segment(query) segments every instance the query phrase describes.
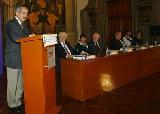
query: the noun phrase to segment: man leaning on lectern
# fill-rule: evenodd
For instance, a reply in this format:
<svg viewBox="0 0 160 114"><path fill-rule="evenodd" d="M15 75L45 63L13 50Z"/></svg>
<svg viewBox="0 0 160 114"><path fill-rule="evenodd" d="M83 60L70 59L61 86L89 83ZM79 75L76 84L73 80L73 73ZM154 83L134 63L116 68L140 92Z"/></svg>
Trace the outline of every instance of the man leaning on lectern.
<svg viewBox="0 0 160 114"><path fill-rule="evenodd" d="M28 10L26 6L20 6L20 5L16 7L15 12L15 17L14 19L7 22L6 27L6 32L7 36L6 43L6 53L5 57L6 61L5 61L7 73L7 98L8 108L12 111L19 114L23 113L22 100L21 102L23 91L22 73L21 54L21 48L20 43L17 43L16 40L29 36L30 33L31 35L31 31L30 30L25 23L28 14Z"/></svg>

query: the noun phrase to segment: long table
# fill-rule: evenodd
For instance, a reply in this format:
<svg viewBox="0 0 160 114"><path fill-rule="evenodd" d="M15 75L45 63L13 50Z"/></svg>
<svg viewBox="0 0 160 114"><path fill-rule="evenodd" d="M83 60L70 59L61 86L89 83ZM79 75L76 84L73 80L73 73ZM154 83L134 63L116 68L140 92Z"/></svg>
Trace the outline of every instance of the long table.
<svg viewBox="0 0 160 114"><path fill-rule="evenodd" d="M61 62L61 69L62 89L62 93L75 99L82 101L92 98L101 94L105 91L109 91L117 88L128 83L152 74L158 72L160 69L160 47L158 46L159 47L154 47L142 50L132 52L122 53L120 54L103 57L87 60L77 61L79 60L72 60L62 59Z"/></svg>

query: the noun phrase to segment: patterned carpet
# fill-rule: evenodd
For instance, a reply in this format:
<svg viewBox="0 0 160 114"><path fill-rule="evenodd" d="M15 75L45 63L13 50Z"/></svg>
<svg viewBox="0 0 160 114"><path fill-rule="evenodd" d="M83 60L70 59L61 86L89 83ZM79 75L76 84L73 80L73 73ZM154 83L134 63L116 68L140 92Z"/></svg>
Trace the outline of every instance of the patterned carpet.
<svg viewBox="0 0 160 114"><path fill-rule="evenodd" d="M60 114L160 114L160 72L151 76L143 78L119 88L114 90L113 91L104 93L104 94L89 100L82 102L72 99L66 96L63 96L61 100L61 105L62 107L59 113ZM4 75L0 80L0 114L13 114L7 109L6 100L6 79Z"/></svg>

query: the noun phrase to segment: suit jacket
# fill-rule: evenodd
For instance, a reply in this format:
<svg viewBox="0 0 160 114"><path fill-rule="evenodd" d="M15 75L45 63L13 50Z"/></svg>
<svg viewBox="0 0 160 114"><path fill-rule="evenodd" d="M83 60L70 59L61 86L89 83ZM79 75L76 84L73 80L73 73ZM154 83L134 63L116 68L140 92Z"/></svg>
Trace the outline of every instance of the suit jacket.
<svg viewBox="0 0 160 114"><path fill-rule="evenodd" d="M134 37L132 43L133 46L140 45L142 45L143 44L142 39L138 39L137 37Z"/></svg>
<svg viewBox="0 0 160 114"><path fill-rule="evenodd" d="M63 47L59 41L58 44L55 45L55 49L56 57L61 58L66 58L67 53L66 53L64 48ZM74 54L74 50L67 41L66 43L65 43L71 52L72 56Z"/></svg>
<svg viewBox="0 0 160 114"><path fill-rule="evenodd" d="M102 43L98 41L98 42L100 49L96 47L98 46L96 46L94 41L90 41L89 43L88 41L88 52L91 56L92 55L100 56L104 54L104 47Z"/></svg>
<svg viewBox="0 0 160 114"><path fill-rule="evenodd" d="M78 55L80 55L82 51L89 53L88 52L88 45L82 45L79 43L77 43L75 47L75 53Z"/></svg>
<svg viewBox="0 0 160 114"><path fill-rule="evenodd" d="M6 49L5 62L6 66L11 68L20 69L22 68L21 61L21 50L20 43L18 43L15 41L24 37L27 37L30 33L31 35L31 32L29 28L28 29L27 24L23 23L23 29L21 26L18 22L17 19L14 18L14 19L7 22L6 27Z"/></svg>
<svg viewBox="0 0 160 114"><path fill-rule="evenodd" d="M60 59L62 58L66 58L67 53L66 53L64 48L63 47L59 41L58 44L55 45L55 51L56 61L56 65L57 67L60 66ZM74 50L67 41L66 43L65 43L71 52L72 56L74 54Z"/></svg>
<svg viewBox="0 0 160 114"><path fill-rule="evenodd" d="M122 46L122 45L119 39L118 41L116 38L113 38L110 40L109 47L111 50L118 50L123 47Z"/></svg>

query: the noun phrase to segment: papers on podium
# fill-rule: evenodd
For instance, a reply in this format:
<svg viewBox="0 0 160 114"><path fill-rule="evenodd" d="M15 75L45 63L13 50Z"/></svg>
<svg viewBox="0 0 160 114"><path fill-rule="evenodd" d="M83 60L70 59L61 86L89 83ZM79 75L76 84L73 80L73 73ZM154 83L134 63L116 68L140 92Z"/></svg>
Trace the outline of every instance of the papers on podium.
<svg viewBox="0 0 160 114"><path fill-rule="evenodd" d="M55 67L55 47L51 46L57 44L57 34L43 34L42 38L43 36L43 43L44 47L47 47L47 51L48 63L48 67L47 65L48 69L49 69L53 67L54 65Z"/></svg>
<svg viewBox="0 0 160 114"><path fill-rule="evenodd" d="M48 46L57 44L57 34L43 34L43 41L44 47L47 47Z"/></svg>

